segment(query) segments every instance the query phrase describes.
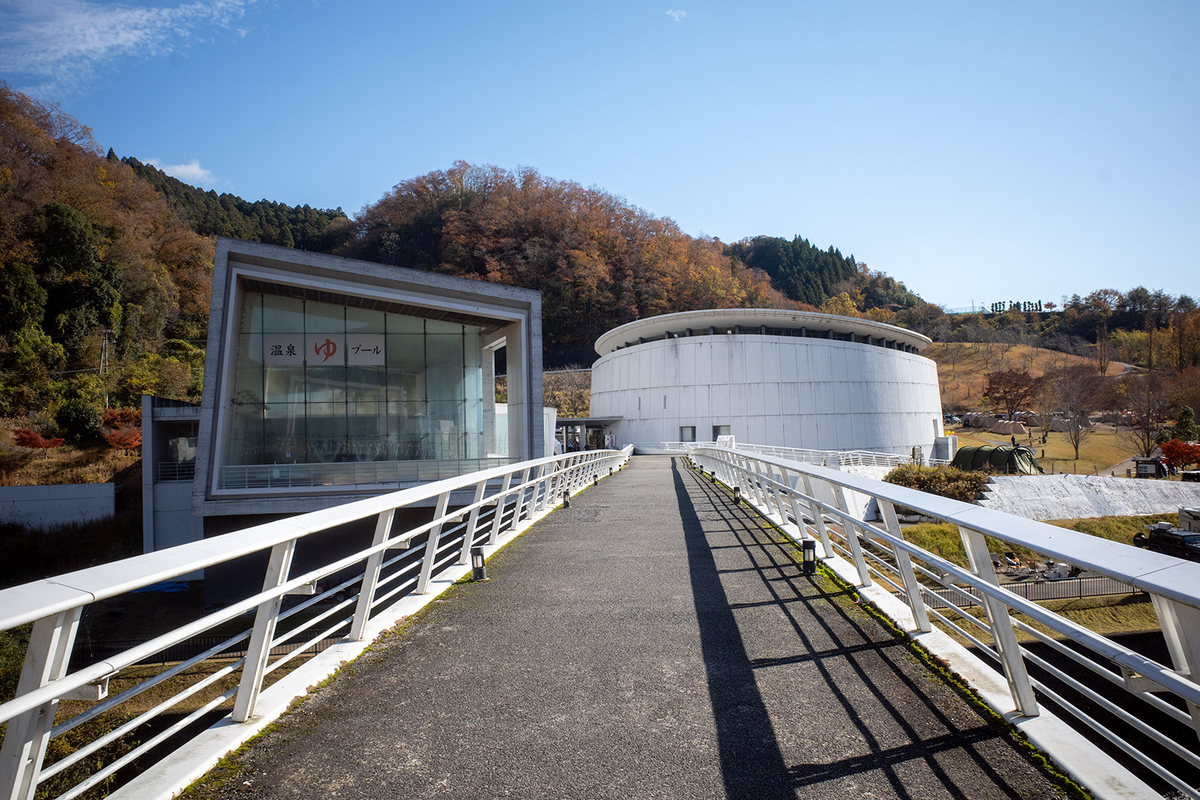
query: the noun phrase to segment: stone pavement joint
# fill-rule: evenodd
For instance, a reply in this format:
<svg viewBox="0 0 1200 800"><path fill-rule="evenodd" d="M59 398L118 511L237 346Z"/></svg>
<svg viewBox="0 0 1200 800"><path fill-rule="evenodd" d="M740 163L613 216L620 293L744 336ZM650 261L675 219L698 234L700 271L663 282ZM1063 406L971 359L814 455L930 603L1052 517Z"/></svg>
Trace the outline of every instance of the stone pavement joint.
<svg viewBox="0 0 1200 800"><path fill-rule="evenodd" d="M460 585L302 704L233 760L240 772L221 786L202 784L188 796L212 798L482 798L1006 798L1063 796L1023 746L924 666L889 628L852 602L850 591L821 576L804 576L780 534L673 457L636 457L625 470L583 493L489 560L489 582Z"/></svg>

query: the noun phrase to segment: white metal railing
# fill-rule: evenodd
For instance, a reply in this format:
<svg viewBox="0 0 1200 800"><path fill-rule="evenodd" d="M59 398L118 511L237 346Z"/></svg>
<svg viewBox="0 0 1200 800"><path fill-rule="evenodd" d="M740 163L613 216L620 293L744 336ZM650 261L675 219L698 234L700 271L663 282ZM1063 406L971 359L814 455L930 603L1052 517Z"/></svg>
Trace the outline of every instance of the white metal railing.
<svg viewBox="0 0 1200 800"><path fill-rule="evenodd" d="M639 454L648 453L660 454L671 453L675 453L686 454L693 447L704 444L712 444L712 442L701 443L691 442L674 441L672 442L636 442L631 445Z"/></svg>
<svg viewBox="0 0 1200 800"><path fill-rule="evenodd" d="M579 452L508 465L288 518L220 536L0 591L0 631L33 624L16 696L0 705L0 723L7 723L0 759L0 798L31 800L41 784L60 775L55 796L68 800L111 780L119 770L232 701L226 720L241 723L253 718L266 676L334 638L362 641L369 621L394 608L402 596L427 593L431 579L451 567L467 564L473 547L496 544L499 535L514 533L557 506L563 499L623 467L632 450ZM71 657L82 614L91 604L255 553L267 555L261 592L99 661L75 666ZM214 669L202 679L188 682L168 698L110 728L50 765L43 762L51 739L77 729L164 682L182 683L192 669L206 660ZM255 614L253 625L106 699L109 682L128 668L250 612ZM362 520L373 520L374 534L369 546L298 574L291 567L297 544L309 536ZM435 501L431 521L397 532L391 527L396 514L427 505ZM68 719L55 719L63 699L85 699L93 705ZM136 746L105 761L111 745L141 737ZM207 695L191 713L171 710L205 691ZM297 606L283 604L286 595L306 596ZM318 595L317 582L337 582ZM210 661L239 649L245 655ZM451 511L452 493L464 503ZM328 599L346 596L326 609Z"/></svg>
<svg viewBox="0 0 1200 800"><path fill-rule="evenodd" d="M1200 756L1196 734L1200 720L1200 686L1191 676L1200 675L1200 565L1073 531L815 465L749 451L706 446L690 450L692 464L729 486L796 540L816 540L827 560L838 561L859 587L876 587L897 604L898 622L916 636L929 633L934 625L970 643L1001 669L1017 718L1039 715L1039 699L1051 701L1124 755L1186 797L1200 798ZM985 535L1119 581L1151 596L1172 664L1166 665L1090 630L999 585ZM969 564L963 567L907 542L896 513L897 506L958 526ZM865 496L876 500L882 521L868 522L850 506ZM964 611L968 597L982 598L982 620ZM1019 633L1043 646L1036 651L1017 642ZM1016 618L1018 613L1051 632ZM945 606L950 595L961 600Z"/></svg>
<svg viewBox="0 0 1200 800"><path fill-rule="evenodd" d="M911 456L856 450L817 450L780 447L768 445L739 444L738 449L745 450L795 461L832 467L853 466L876 466L892 468L913 462Z"/></svg>
<svg viewBox="0 0 1200 800"><path fill-rule="evenodd" d="M224 465L219 472L218 490L233 490L312 487L316 489L329 486L361 486L394 485L411 482L439 480L510 464L513 460L503 457L484 459L381 461L364 461L317 463L294 463L263 465Z"/></svg>

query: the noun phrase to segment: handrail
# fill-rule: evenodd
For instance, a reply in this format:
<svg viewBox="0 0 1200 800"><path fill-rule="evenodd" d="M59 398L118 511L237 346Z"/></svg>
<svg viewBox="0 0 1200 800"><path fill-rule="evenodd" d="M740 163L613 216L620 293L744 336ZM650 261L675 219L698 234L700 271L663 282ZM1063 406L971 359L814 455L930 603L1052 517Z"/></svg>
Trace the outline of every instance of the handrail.
<svg viewBox="0 0 1200 800"><path fill-rule="evenodd" d="M42 765L49 740L77 725L69 720L53 728L59 700L88 694L100 704L84 712L88 719L105 713L139 692L132 689L102 701L109 680L121 670L253 610L256 614L253 628L229 640L249 638L238 687L203 705L188 720L236 695L229 720L242 723L252 718L267 674L322 641L363 641L369 622L409 593L424 594L432 578L450 568L467 564L471 549L517 533L573 495L622 467L633 452L631 446L622 450L582 451L501 466L380 495L0 591L0 630L34 624L16 697L0 704L0 721L8 724L0 755L0 796L31 800L41 781L64 771L64 765ZM69 670L74 641L83 610L93 603L260 552L270 554L259 592L105 659ZM375 534L369 546L294 575L290 566L297 543L313 534L375 517ZM354 582L360 586L352 599L341 604L345 617L328 611L283 634L276 625ZM70 799L108 778L133 756L127 753L60 794ZM432 520L396 533L391 528L397 511L436 504ZM162 702L118 730L125 732L171 708L191 687ZM318 580L357 569L360 575L318 595L313 590ZM273 648L304 630L308 639L299 649L272 659ZM284 608L283 598L296 593L312 597L296 608ZM140 755L163 738L161 733L131 752ZM84 749L98 749L117 735L112 732ZM316 624L331 626L315 634L308 630ZM223 667L221 675L236 671L237 663Z"/></svg>
<svg viewBox="0 0 1200 800"><path fill-rule="evenodd" d="M771 445L739 444L738 449L784 458L790 460L827 466L874 466L895 467L912 462L912 457L905 455L859 450L820 450L792 448Z"/></svg>
<svg viewBox="0 0 1200 800"><path fill-rule="evenodd" d="M1200 641L1200 565L1074 531L824 467L764 454L761 448L692 447L689 458L696 467L728 485L796 540L814 539L823 547L825 559L855 583L885 600L897 622L918 636L932 631L932 623L979 646L1001 669L1014 707L999 711L1029 718L1040 713L1036 692L1049 698L1137 760L1154 775L1189 797L1200 797L1195 784L1200 773L1196 720L1200 719L1200 652L1192 643ZM1170 667L1107 638L1001 586L992 564L984 535L1111 577L1151 595L1173 661ZM1017 632L1028 634L1155 710L1168 726L1182 724L1193 728L1190 747L1143 719L1146 714L1100 696L1082 682L1049 665L1017 642ZM895 512L900 506L959 527L969 564L962 567L906 541ZM1083 706L1063 697L1063 685L1163 747L1159 758L1148 754L1144 745L1095 722ZM983 600L986 622L970 616L950 602L947 614L926 604L923 596L944 588L953 592L974 589ZM1071 649L1009 614L1017 611L1077 646ZM855 494L879 506L880 522L865 520L861 502L850 508ZM1031 677L1025 663L1036 663L1058 679L1053 686ZM1170 693L1184 702L1191 714L1159 699L1154 693ZM991 643L969 632L966 627L977 627Z"/></svg>

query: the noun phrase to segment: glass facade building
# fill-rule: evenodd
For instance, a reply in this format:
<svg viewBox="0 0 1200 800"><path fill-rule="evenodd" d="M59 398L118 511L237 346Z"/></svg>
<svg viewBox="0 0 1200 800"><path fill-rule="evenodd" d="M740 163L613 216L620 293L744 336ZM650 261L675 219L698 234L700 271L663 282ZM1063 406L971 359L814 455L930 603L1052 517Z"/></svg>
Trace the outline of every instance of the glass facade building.
<svg viewBox="0 0 1200 800"><path fill-rule="evenodd" d="M262 292L246 292L241 299L230 420L223 449L225 465L301 464L476 459L485 458L481 327L373 309Z"/></svg>
<svg viewBox="0 0 1200 800"><path fill-rule="evenodd" d="M192 495L193 512L204 517L289 513L331 506L350 497L390 491L543 455L545 438L541 394L540 296L536 291L220 237L214 264L213 293ZM497 407L495 377L498 352L507 378L507 407Z"/></svg>

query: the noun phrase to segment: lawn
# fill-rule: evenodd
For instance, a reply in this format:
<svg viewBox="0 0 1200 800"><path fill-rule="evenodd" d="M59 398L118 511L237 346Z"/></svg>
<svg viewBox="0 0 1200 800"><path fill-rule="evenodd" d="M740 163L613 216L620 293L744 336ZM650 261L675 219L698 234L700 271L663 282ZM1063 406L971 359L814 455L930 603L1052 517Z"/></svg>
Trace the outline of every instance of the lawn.
<svg viewBox="0 0 1200 800"><path fill-rule="evenodd" d="M1080 446L1080 459L1075 461L1073 448L1063 433L1051 432L1045 445L1040 444L1040 432L1032 437L1018 438L1018 444L1030 444L1040 464L1047 473L1087 474L1110 475L1116 466L1132 456L1134 449L1123 439L1122 434L1107 426L1097 426L1096 431ZM959 447L974 445L998 445L1011 443L1010 437L1002 434L993 434L985 429L957 426L946 432L958 436ZM1123 470L1117 477L1125 477Z"/></svg>

